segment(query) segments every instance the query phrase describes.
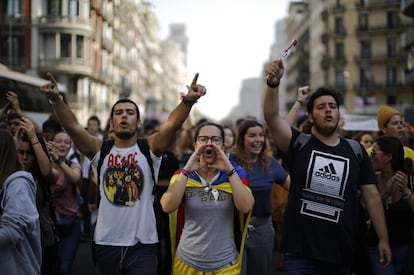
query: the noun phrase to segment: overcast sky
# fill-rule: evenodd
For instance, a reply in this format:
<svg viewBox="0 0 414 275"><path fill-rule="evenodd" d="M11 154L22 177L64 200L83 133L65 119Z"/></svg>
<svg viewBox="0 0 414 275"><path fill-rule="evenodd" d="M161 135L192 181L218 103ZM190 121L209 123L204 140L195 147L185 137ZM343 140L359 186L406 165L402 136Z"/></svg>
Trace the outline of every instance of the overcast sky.
<svg viewBox="0 0 414 275"><path fill-rule="evenodd" d="M230 111L238 102L238 95L243 78L260 77L263 63L268 61L270 54L270 49L274 39L274 25L277 20L287 15L288 0L175 0L171 1L165 0L150 0L154 7L154 11L161 25L160 36L163 40L169 32L169 24L176 23L182 23L186 24L189 41L188 50L188 83L192 80L194 73L199 72L199 84L207 86L207 95L199 100L197 107L202 113L216 120L220 120L226 117Z"/></svg>

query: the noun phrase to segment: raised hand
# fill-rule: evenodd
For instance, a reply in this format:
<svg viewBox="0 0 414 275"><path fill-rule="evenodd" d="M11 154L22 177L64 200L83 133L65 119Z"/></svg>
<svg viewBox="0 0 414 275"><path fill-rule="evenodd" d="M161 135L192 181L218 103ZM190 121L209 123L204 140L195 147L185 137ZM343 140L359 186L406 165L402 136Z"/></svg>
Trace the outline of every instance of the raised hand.
<svg viewBox="0 0 414 275"><path fill-rule="evenodd" d="M265 73L266 77L268 83L272 85L277 85L280 81L283 76L284 72L284 68L283 64L281 60L275 60L267 65L265 69Z"/></svg>
<svg viewBox="0 0 414 275"><path fill-rule="evenodd" d="M184 168L186 170L190 172L196 171L197 170L202 167L203 167L207 166L201 162L201 156L203 153L206 146L205 145L203 146L199 146L193 153L188 160Z"/></svg>
<svg viewBox="0 0 414 275"><path fill-rule="evenodd" d="M36 132L35 129L34 125L30 119L26 117L23 117L21 122L21 126L20 126L27 134L28 138L31 142L32 143L37 140Z"/></svg>
<svg viewBox="0 0 414 275"><path fill-rule="evenodd" d="M49 79L49 83L45 84L40 87L40 91L47 96L47 98L53 102L56 102L62 100L62 98L60 94L59 95L58 84L57 82L51 73L47 73L47 78Z"/></svg>
<svg viewBox="0 0 414 275"><path fill-rule="evenodd" d="M216 158L214 162L210 164L208 164L208 167L215 168L215 169L228 172L232 170L233 168L232 164L231 163L223 149L219 146L213 143L212 144L208 144L215 150L216 156Z"/></svg>
<svg viewBox="0 0 414 275"><path fill-rule="evenodd" d="M57 161L59 158L59 156L57 150L53 141L48 141L46 144L47 149L49 154L51 157L53 161Z"/></svg>
<svg viewBox="0 0 414 275"><path fill-rule="evenodd" d="M6 94L6 98L10 103L13 108L17 111L21 110L20 109L20 106L18 97L16 93L11 91L8 91Z"/></svg>
<svg viewBox="0 0 414 275"><path fill-rule="evenodd" d="M199 98L205 95L207 91L206 90L205 86L198 84L197 83L199 75L199 73L196 73L194 77L190 86L188 87L188 91L186 96L185 96L188 100L196 102Z"/></svg>
<svg viewBox="0 0 414 275"><path fill-rule="evenodd" d="M297 100L302 103L302 104L306 102L309 97L311 93L310 87L308 86L301 86L303 87L299 87L297 93Z"/></svg>

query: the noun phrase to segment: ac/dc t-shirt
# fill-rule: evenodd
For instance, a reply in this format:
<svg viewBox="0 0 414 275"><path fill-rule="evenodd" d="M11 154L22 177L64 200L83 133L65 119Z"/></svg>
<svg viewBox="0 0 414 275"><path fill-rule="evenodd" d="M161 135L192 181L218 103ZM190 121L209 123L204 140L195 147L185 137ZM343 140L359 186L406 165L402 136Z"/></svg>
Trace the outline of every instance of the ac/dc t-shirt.
<svg viewBox="0 0 414 275"><path fill-rule="evenodd" d="M139 242L144 244L157 243L158 241L155 216L153 206L154 197L152 193L153 189L153 182L149 165L145 157L139 148L137 144L128 148L120 148L113 146L108 154L104 159L99 177L100 177L100 200L95 235L95 242L102 245L123 246L132 246ZM151 152L154 170L154 175L157 179L161 160ZM98 152L92 162L95 167L98 163L100 152Z"/></svg>

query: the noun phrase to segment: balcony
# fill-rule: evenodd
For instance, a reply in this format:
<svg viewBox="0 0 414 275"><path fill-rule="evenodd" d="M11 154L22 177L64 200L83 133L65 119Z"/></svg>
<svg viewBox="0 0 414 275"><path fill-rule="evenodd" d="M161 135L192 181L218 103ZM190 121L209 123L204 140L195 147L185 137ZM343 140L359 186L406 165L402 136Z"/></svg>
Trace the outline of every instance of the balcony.
<svg viewBox="0 0 414 275"><path fill-rule="evenodd" d="M387 25L389 24L371 26L363 25L357 27L356 32L355 32L357 36L374 36L391 34L400 34L404 32L404 31L409 27L400 23L398 23L394 25Z"/></svg>
<svg viewBox="0 0 414 275"><path fill-rule="evenodd" d="M43 16L39 18L39 29L42 33L42 31L68 31L68 30L72 31L77 30L81 34L88 36L90 36L92 32L92 28L91 23L89 18L83 18L76 16Z"/></svg>
<svg viewBox="0 0 414 275"><path fill-rule="evenodd" d="M89 60L86 58L66 58L60 57L62 58L39 58L39 71L45 73L50 71L55 72L72 75L79 75L90 76L92 75L92 71Z"/></svg>
<svg viewBox="0 0 414 275"><path fill-rule="evenodd" d="M30 17L25 16L18 14L10 16L4 15L0 15L0 25L4 27L9 26L18 27L22 27L31 25L31 22Z"/></svg>
<svg viewBox="0 0 414 275"><path fill-rule="evenodd" d="M321 42L324 44L328 43L329 39L330 36L328 32L326 32L322 34L321 37Z"/></svg>
<svg viewBox="0 0 414 275"><path fill-rule="evenodd" d="M18 71L25 70L30 67L30 62L29 57L21 57L15 56L17 57L7 56L0 57L0 64L4 64L5 65L11 69Z"/></svg>
<svg viewBox="0 0 414 275"><path fill-rule="evenodd" d="M361 1L356 3L356 8L358 11L362 11L364 12L376 9L380 9L382 10L386 9L393 8L399 9L401 4L401 0L385 0L381 1L377 0L378 1Z"/></svg>
<svg viewBox="0 0 414 275"><path fill-rule="evenodd" d="M345 56L342 56L333 58L328 55L324 55L321 60L320 64L323 69L327 69L331 66L337 67L346 65L347 64L347 60Z"/></svg>
<svg viewBox="0 0 414 275"><path fill-rule="evenodd" d="M345 6L339 3L338 3L334 5L333 5L331 10L333 10L331 11L335 14L340 14L345 12Z"/></svg>
<svg viewBox="0 0 414 275"><path fill-rule="evenodd" d="M403 54L388 55L384 54L385 55L379 55L367 57L355 56L354 59L355 63L359 65L368 65L389 64L394 64L403 65L405 60Z"/></svg>
<svg viewBox="0 0 414 275"><path fill-rule="evenodd" d="M337 39L342 39L346 37L347 33L345 28L344 27L340 27L340 28L334 30L334 32L332 32L331 37L336 40Z"/></svg>

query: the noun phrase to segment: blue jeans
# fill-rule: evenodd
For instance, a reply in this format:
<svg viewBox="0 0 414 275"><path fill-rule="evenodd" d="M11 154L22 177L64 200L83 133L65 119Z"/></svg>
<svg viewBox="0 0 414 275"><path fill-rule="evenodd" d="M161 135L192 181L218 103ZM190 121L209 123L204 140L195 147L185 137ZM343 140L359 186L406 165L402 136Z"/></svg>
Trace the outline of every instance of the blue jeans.
<svg viewBox="0 0 414 275"><path fill-rule="evenodd" d="M391 251L392 253L392 260L390 265L385 268L381 266L380 261L379 253L377 247L369 247L369 256L371 265L372 273L374 275L380 274L383 275L399 275L404 274L404 267L409 248L408 244L396 247L392 247Z"/></svg>
<svg viewBox="0 0 414 275"><path fill-rule="evenodd" d="M72 267L77 251L79 244L81 233L81 225L79 217L71 217L59 215L59 221L57 227L59 235L58 252L60 266L59 269L59 275L68 275L72 274Z"/></svg>
<svg viewBox="0 0 414 275"><path fill-rule="evenodd" d="M351 275L351 267L344 265L337 265L305 258L300 256L286 253L284 255L284 275L331 275L335 274L336 275Z"/></svg>
<svg viewBox="0 0 414 275"><path fill-rule="evenodd" d="M135 245L127 247L100 245L96 244L96 265L98 270L98 274L103 275L114 275L121 274L125 275L129 274L151 275L157 274L157 244L143 244L139 243Z"/></svg>
<svg viewBox="0 0 414 275"><path fill-rule="evenodd" d="M275 233L274 228L270 217L268 218L259 218L250 222L244 248L241 275L270 275L273 269L272 265L272 261Z"/></svg>

